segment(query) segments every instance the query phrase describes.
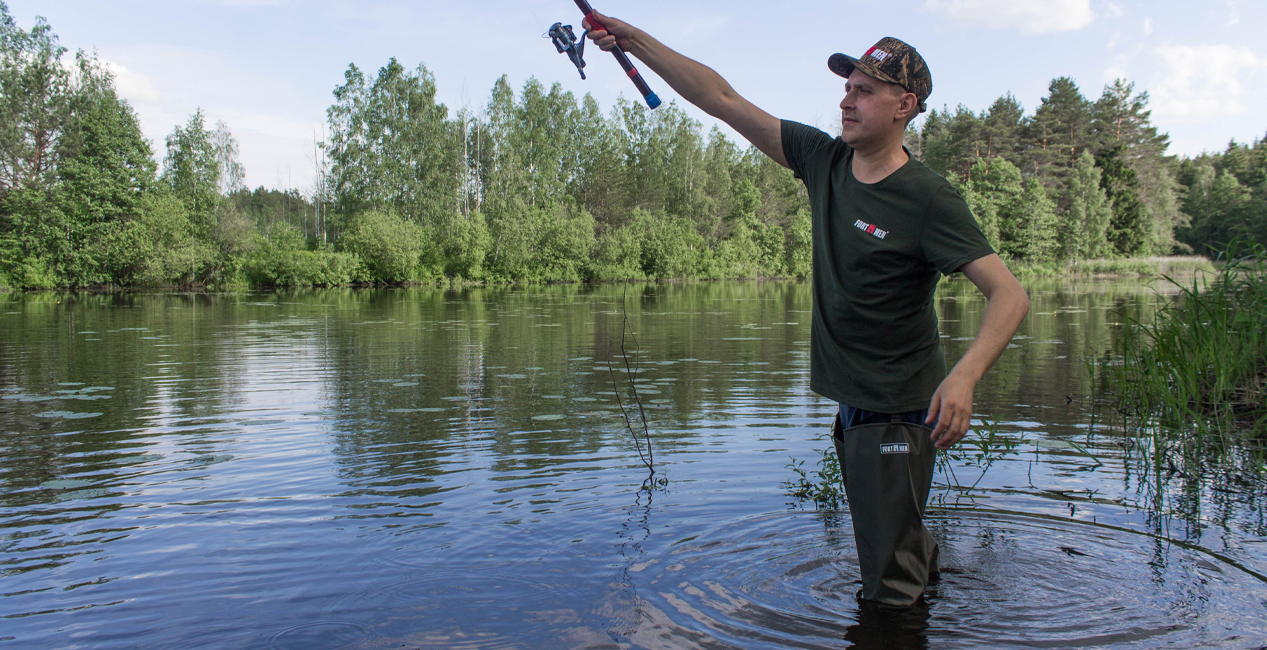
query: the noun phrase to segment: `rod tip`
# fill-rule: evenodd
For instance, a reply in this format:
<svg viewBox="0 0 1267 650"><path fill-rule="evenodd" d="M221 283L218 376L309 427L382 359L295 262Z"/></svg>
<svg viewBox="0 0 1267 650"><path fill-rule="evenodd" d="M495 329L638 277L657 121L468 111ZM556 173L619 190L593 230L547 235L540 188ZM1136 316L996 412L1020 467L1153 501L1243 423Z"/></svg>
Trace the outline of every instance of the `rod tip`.
<svg viewBox="0 0 1267 650"><path fill-rule="evenodd" d="M645 99L647 104L649 108L654 109L660 106L661 102L660 98L653 92L646 94Z"/></svg>

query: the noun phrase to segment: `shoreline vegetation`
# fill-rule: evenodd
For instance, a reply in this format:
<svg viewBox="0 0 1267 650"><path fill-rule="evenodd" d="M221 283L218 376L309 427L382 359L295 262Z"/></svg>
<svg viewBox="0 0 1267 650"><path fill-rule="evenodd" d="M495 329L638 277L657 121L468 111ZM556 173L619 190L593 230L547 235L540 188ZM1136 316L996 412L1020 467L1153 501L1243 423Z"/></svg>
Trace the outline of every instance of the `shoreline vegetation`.
<svg viewBox="0 0 1267 650"><path fill-rule="evenodd" d="M1103 364L1113 405L1122 418L1124 431L1136 430L1138 436L1151 438L1155 449L1175 448L1182 457L1195 458L1212 448L1224 453L1246 438L1267 439L1267 248L1239 238L1230 245L1218 273L1185 281L1170 279L1180 293L1152 314L1128 313L1125 327L1116 335L1113 357L1120 362ZM1264 449L1257 449L1260 464Z"/></svg>
<svg viewBox="0 0 1267 650"><path fill-rule="evenodd" d="M1132 258L1085 260L1070 264L1041 264L1011 263L1011 270L1020 280L1068 278L1072 279L1136 277L1171 278L1188 278L1197 275L1218 273L1217 266L1204 256L1154 256L1145 258ZM71 291L89 293L118 293L130 291L229 292L235 291L304 288L404 288L431 287L450 290L477 287L518 286L529 283L510 281L493 282L455 278L444 278L428 282L405 282L391 283L370 281L332 285L320 285L252 286L243 284L229 287L128 286L108 285L74 287ZM776 276L770 277L727 278L671 278L641 279L634 281L667 283L702 281L802 281L808 278ZM535 284L613 284L627 282L631 280L565 280ZM65 288L24 289L0 284L0 293L22 292L65 291Z"/></svg>
<svg viewBox="0 0 1267 650"><path fill-rule="evenodd" d="M530 78L517 93L504 76L493 85L484 107L451 109L436 101L436 80L423 64L410 70L394 59L373 74L350 64L333 96L321 142L314 139L311 188L246 189L237 140L225 122L211 124L200 109L165 138L160 160L106 66L87 51L70 54L43 19L21 30L0 0L0 125L0 190L0 286L17 290L144 289L215 291L316 286L460 286L711 279L805 278L810 274L810 212L804 188L791 173L751 148L743 149L715 128L708 133L672 102L654 111L620 98L606 113L595 101ZM1008 93L980 113L965 107L934 109L908 130L906 144L913 157L949 179L968 201L988 239L1020 277L1171 274L1184 266L1211 272L1207 258L1239 235L1267 245L1267 141L1229 145L1224 152L1183 159L1167 154L1169 139L1151 124L1147 96L1122 79L1106 85L1098 100L1084 97L1072 78L1060 77L1030 113Z"/></svg>

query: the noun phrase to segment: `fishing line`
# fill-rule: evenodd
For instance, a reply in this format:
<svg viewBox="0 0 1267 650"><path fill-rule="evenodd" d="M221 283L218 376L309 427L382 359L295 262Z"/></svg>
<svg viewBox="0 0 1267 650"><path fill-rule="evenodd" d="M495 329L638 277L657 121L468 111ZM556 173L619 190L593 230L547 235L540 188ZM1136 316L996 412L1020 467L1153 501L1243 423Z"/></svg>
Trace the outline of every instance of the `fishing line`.
<svg viewBox="0 0 1267 650"><path fill-rule="evenodd" d="M535 14L531 7L526 0L521 0L525 7L528 8L530 13L538 24L544 24Z"/></svg>

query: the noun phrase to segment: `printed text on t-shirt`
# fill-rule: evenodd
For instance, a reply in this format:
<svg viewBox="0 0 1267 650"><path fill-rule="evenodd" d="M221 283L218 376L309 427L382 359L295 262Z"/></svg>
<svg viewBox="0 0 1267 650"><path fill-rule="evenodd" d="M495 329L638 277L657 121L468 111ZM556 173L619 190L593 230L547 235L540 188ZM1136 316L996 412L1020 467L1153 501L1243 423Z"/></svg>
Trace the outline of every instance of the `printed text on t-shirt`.
<svg viewBox="0 0 1267 650"><path fill-rule="evenodd" d="M861 220L855 220L854 226L883 240L888 233L889 232L878 228L873 224L866 223Z"/></svg>

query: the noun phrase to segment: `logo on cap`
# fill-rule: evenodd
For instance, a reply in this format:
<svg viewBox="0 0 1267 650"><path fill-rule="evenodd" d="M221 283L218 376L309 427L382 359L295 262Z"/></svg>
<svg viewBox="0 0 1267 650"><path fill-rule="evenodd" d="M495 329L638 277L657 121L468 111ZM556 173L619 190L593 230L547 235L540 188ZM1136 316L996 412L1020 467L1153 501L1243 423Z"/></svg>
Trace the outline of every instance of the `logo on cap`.
<svg viewBox="0 0 1267 650"><path fill-rule="evenodd" d="M880 50L873 46L863 55L864 57L869 56L877 60L882 62L891 56L891 54L882 50Z"/></svg>

